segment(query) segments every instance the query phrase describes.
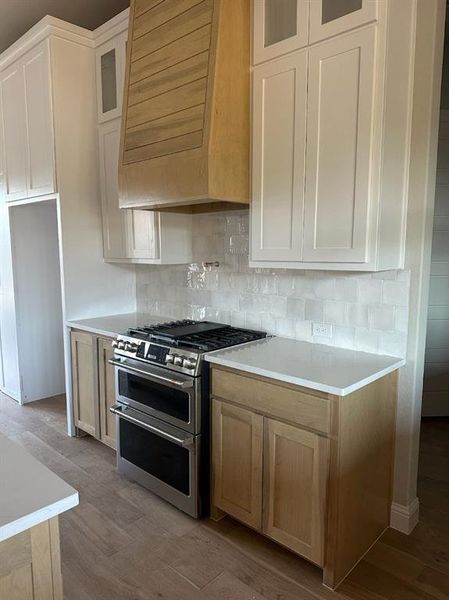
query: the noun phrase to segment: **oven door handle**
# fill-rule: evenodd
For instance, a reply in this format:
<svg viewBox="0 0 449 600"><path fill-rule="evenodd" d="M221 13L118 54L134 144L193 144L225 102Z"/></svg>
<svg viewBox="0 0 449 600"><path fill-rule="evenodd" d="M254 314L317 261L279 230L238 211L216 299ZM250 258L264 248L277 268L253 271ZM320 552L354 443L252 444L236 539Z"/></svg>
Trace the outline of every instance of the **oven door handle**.
<svg viewBox="0 0 449 600"><path fill-rule="evenodd" d="M118 360L109 359L109 364L121 368L125 371L127 371L145 376L146 378L154 380L154 381L168 384L176 386L184 389L193 387L193 382L186 380L178 380L168 377L163 376L152 372L147 371Z"/></svg>
<svg viewBox="0 0 449 600"><path fill-rule="evenodd" d="M183 438L178 437L166 431L160 429L143 420L136 418L131 415L126 413L129 409L125 406L117 404L110 407L110 412L115 414L120 418L122 418L151 432L161 437L182 447L188 447L192 445L194 441L194 436L187 436Z"/></svg>

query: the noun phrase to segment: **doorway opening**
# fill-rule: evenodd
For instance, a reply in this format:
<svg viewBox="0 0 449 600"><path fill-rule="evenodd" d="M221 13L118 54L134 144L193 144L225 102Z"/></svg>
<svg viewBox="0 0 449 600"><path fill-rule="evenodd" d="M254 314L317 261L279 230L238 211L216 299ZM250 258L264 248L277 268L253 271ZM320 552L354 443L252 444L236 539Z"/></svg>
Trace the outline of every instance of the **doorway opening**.
<svg viewBox="0 0 449 600"><path fill-rule="evenodd" d="M20 375L20 402L24 404L52 397L61 397L61 403L65 403L65 388L62 287L57 199L52 199L9 207L10 217L12 258L14 281L18 367Z"/></svg>

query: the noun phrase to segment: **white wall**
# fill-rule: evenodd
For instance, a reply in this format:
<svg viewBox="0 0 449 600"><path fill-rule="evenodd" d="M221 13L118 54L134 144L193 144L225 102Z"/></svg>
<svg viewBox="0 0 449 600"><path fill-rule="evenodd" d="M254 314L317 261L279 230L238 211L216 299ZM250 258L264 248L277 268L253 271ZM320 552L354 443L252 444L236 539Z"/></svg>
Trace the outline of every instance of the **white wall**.
<svg viewBox="0 0 449 600"><path fill-rule="evenodd" d="M423 416L449 416L449 109L442 109L440 115L437 173L433 227L432 257L429 301L424 379L423 402ZM445 61L443 71L449 71L449 65ZM442 106L446 98L442 97Z"/></svg>

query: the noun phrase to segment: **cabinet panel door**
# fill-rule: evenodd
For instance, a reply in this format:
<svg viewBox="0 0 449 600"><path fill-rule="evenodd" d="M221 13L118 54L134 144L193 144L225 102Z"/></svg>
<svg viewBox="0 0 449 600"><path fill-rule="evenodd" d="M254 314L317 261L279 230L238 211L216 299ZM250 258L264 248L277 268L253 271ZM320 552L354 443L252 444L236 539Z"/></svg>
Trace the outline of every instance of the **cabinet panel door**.
<svg viewBox="0 0 449 600"><path fill-rule="evenodd" d="M266 418L265 422L264 463L264 519L263 532L275 540L319 565L323 565L324 524L325 520L325 491L328 467L328 440L317 435L290 425Z"/></svg>
<svg viewBox="0 0 449 600"><path fill-rule="evenodd" d="M213 505L219 508L243 522L257 529L261 529L262 503L262 453L263 417L249 411L224 402L213 399L212 404L212 441Z"/></svg>
<svg viewBox="0 0 449 600"><path fill-rule="evenodd" d="M374 26L311 48L309 58L309 84L307 134L306 185L303 260L313 262L366 262L368 250L368 216L371 188L370 182L371 174L373 140L375 77L374 69L376 30Z"/></svg>
<svg viewBox="0 0 449 600"><path fill-rule="evenodd" d="M96 337L88 333L80 332L71 332L72 368L72 387L75 423L75 426L95 437L99 437L98 391L98 370Z"/></svg>
<svg viewBox="0 0 449 600"><path fill-rule="evenodd" d="M313 0L310 4L310 44L321 40L343 33L370 22L375 21L378 17L379 0Z"/></svg>
<svg viewBox="0 0 449 600"><path fill-rule="evenodd" d="M254 29L253 38L253 62L256 64L304 47L308 44L309 10L309 0L262 0L253 0L253 25Z"/></svg>
<svg viewBox="0 0 449 600"><path fill-rule="evenodd" d="M135 210L127 210L127 254L129 258L156 260L160 258L160 243L159 214L153 211Z"/></svg>
<svg viewBox="0 0 449 600"><path fill-rule="evenodd" d="M307 51L301 51L287 57L256 68L253 74L253 151L252 162L253 166L252 231L252 260L299 261L302 256L302 236L304 193L306 131L307 73Z"/></svg>
<svg viewBox="0 0 449 600"><path fill-rule="evenodd" d="M25 88L26 119L28 135L28 198L51 193L56 190L55 179L54 142L53 128L50 73L50 65L48 41L44 41L25 56L23 65Z"/></svg>
<svg viewBox="0 0 449 600"><path fill-rule="evenodd" d="M108 361L113 358L113 351L110 338L98 338L98 358L99 380L99 397L100 419L100 440L112 448L116 450L116 417L109 410L111 406L115 404L116 400L115 379L114 367Z"/></svg>
<svg viewBox="0 0 449 600"><path fill-rule="evenodd" d="M4 145L5 189L6 200L14 200L27 198L27 142L25 96L25 86L22 65L16 63L2 73L1 85L3 112Z"/></svg>
<svg viewBox="0 0 449 600"><path fill-rule="evenodd" d="M118 161L120 141L120 118L99 126L100 187L101 191L103 238L103 253L105 258L127 258L126 235L126 213L119 208L118 183Z"/></svg>

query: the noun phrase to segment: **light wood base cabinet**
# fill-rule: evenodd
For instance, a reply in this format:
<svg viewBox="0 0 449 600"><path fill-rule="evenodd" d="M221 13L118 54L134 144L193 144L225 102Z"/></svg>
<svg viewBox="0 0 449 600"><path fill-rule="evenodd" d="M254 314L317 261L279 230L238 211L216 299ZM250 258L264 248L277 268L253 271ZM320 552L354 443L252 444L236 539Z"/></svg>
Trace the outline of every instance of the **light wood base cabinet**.
<svg viewBox="0 0 449 600"><path fill-rule="evenodd" d="M328 457L328 440L311 432L303 430L297 427L271 419L265 419L265 435L264 448L266 449L264 465L264 514L263 533L319 565L323 564L324 515Z"/></svg>
<svg viewBox="0 0 449 600"><path fill-rule="evenodd" d="M213 365L212 372L212 514L218 516L222 511L268 536L301 556L322 567L324 584L334 590L359 561L390 524L396 405L396 373L384 377L345 397L331 395Z"/></svg>
<svg viewBox="0 0 449 600"><path fill-rule="evenodd" d="M243 522L257 529L261 530L262 520L262 455L263 417L243 408L219 401L214 399L213 403L214 443L214 455L213 460L216 470L214 480L215 484L214 495L216 506L233 515Z"/></svg>
<svg viewBox="0 0 449 600"><path fill-rule="evenodd" d="M0 543L0 600L63 600L58 517L55 517Z"/></svg>
<svg viewBox="0 0 449 600"><path fill-rule="evenodd" d="M113 355L111 343L112 339L81 331L73 330L71 334L72 360L72 394L74 410L75 426L79 429L95 437L112 448L116 448L115 418L108 409L115 403L115 392L114 369L108 362Z"/></svg>

